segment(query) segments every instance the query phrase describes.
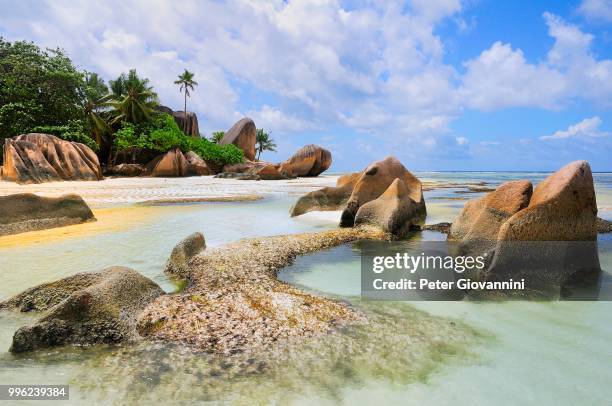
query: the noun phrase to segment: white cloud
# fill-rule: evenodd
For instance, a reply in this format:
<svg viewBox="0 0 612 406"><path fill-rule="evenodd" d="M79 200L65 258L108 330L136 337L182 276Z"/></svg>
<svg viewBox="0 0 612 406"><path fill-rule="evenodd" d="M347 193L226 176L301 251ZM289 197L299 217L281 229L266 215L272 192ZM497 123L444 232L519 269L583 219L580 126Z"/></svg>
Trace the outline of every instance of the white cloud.
<svg viewBox="0 0 612 406"><path fill-rule="evenodd" d="M567 130L560 130L551 135L539 137L540 139L547 140L562 139L584 137L604 137L609 135L611 133L600 130L600 127L603 121L597 116L588 118L568 127Z"/></svg>
<svg viewBox="0 0 612 406"><path fill-rule="evenodd" d="M583 0L578 9L579 12L589 19L605 21L612 21L612 0Z"/></svg>
<svg viewBox="0 0 612 406"><path fill-rule="evenodd" d="M280 110L265 104L260 110L254 111L250 111L246 114L253 119L259 128L264 128L276 133L283 133L317 129L314 124L293 115L287 114Z"/></svg>

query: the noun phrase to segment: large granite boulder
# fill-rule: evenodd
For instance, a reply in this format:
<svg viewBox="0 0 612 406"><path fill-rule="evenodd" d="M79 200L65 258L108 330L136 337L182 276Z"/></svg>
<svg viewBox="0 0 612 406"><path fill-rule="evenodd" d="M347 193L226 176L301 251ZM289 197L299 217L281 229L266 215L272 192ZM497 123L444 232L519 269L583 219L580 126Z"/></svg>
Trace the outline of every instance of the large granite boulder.
<svg viewBox="0 0 612 406"><path fill-rule="evenodd" d="M287 179L284 175L279 172L277 165L267 162L256 162L245 160L246 161L236 164L229 164L224 166L220 177L245 179L250 178L257 180L274 180ZM241 174L245 176L232 176L232 174Z"/></svg>
<svg viewBox="0 0 612 406"><path fill-rule="evenodd" d="M103 180L102 170L96 155L89 147L80 143L66 141L52 135L46 134L31 133L17 136L11 139L5 139L4 150L4 163L2 179L24 184L66 180Z"/></svg>
<svg viewBox="0 0 612 406"><path fill-rule="evenodd" d="M211 170L205 161L196 153L191 150L184 155L186 159L189 164L189 173L195 176L202 176L211 175L215 173Z"/></svg>
<svg viewBox="0 0 612 406"><path fill-rule="evenodd" d="M145 168L139 164L128 164L124 163L108 167L105 172L105 175L109 176L132 177L136 177L140 176L145 172Z"/></svg>
<svg viewBox="0 0 612 406"><path fill-rule="evenodd" d="M156 157L145 166L144 174L153 177L179 177L194 176L209 175L213 173L208 167L205 161L200 158L197 154L191 151L184 155L181 150L177 148Z"/></svg>
<svg viewBox="0 0 612 406"><path fill-rule="evenodd" d="M171 255L166 264L165 272L174 275L180 274L184 272L188 269L189 260L201 252L206 249L205 239L202 233L198 232L195 232L178 243L172 250Z"/></svg>
<svg viewBox="0 0 612 406"><path fill-rule="evenodd" d="M173 111L172 115L175 121L181 130L187 135L194 137L200 137L199 130L197 115L193 112L189 112L185 115L185 111Z"/></svg>
<svg viewBox="0 0 612 406"><path fill-rule="evenodd" d="M541 182L531 193L531 184L527 181L509 182L500 186L497 190L476 201L469 202L451 228L449 240L458 241L461 254L481 255L488 254L486 269L479 271L475 277L489 281L525 280L527 291L539 294L560 290L565 297L571 296L575 290L568 288L568 284L585 286L597 282L600 270L597 247L597 208L592 175L588 161L576 161L567 165Z"/></svg>
<svg viewBox="0 0 612 406"><path fill-rule="evenodd" d="M234 124L225 134L220 143L222 145L233 144L240 148L243 151L245 159L250 160L255 160L256 129L256 126L252 119L245 117Z"/></svg>
<svg viewBox="0 0 612 406"><path fill-rule="evenodd" d="M137 328L139 316L146 306L163 293L162 289L155 283L132 269L121 267L111 267L90 276L81 274L35 288L29 290L0 306L13 306L23 310L42 310L49 309L48 313L33 324L18 329L15 333L10 351L14 353L19 353L49 347L70 344L82 345L102 343L116 343L138 339L139 335Z"/></svg>
<svg viewBox="0 0 612 406"><path fill-rule="evenodd" d="M71 225L95 220L93 213L81 197L77 195L67 195L55 198L38 196L33 194L16 194L0 197L0 236Z"/></svg>
<svg viewBox="0 0 612 406"><path fill-rule="evenodd" d="M341 216L341 226L353 226L358 209L364 204L380 197L387 189L396 178L402 180L407 189L411 191L411 195L421 197L414 201L420 202L424 205L421 182L406 169L399 160L390 156L383 160L374 162L367 167L356 182L354 187Z"/></svg>
<svg viewBox="0 0 612 406"><path fill-rule="evenodd" d="M293 156L286 161L280 164L280 172L290 177L308 177L317 176L325 171L331 166L332 160L331 152L317 145L312 144L303 147L296 152Z"/></svg>
<svg viewBox="0 0 612 406"><path fill-rule="evenodd" d="M498 238L498 234L501 227L511 216L523 209L529 204L533 189L531 182L524 180L505 182L495 190L478 199L468 201L459 215L452 224L448 237L449 241L462 242L462 251L466 253L475 250L484 252L494 246Z"/></svg>
<svg viewBox="0 0 612 406"><path fill-rule="evenodd" d="M353 190L355 184L361 176L361 172L356 172L351 174L340 176L337 181L336 187L326 187L309 193L299 198L297 202L291 208L290 213L292 217L301 215L311 211L333 211L345 209L344 208Z"/></svg>
<svg viewBox="0 0 612 406"><path fill-rule="evenodd" d="M355 225L366 224L374 225L379 227L384 231L398 237L405 236L411 228L423 222L426 215L426 209L420 184L414 184L408 187L401 178L396 178L381 196L360 206L355 217Z"/></svg>

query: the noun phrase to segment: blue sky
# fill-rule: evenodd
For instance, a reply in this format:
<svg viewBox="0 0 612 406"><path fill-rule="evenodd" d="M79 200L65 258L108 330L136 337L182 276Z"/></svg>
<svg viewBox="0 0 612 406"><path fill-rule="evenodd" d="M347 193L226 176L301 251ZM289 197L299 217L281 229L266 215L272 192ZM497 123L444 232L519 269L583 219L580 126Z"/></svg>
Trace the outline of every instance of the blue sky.
<svg viewBox="0 0 612 406"><path fill-rule="evenodd" d="M357 170L388 155L396 155L411 170L553 170L574 159L588 159L595 171L612 171L612 0L538 1L447 0L371 1L294 0L290 1L104 1L0 1L0 35L9 40L30 40L46 47L63 47L79 67L99 73L108 80L133 67L151 80L163 103L178 110L183 103L173 80L185 68L194 71L200 84L189 101L190 109L197 112L203 134L229 127L242 116L251 116L258 126L270 130L279 147L278 153L265 153L261 158L279 162L305 143L317 143L333 151L333 171Z"/></svg>

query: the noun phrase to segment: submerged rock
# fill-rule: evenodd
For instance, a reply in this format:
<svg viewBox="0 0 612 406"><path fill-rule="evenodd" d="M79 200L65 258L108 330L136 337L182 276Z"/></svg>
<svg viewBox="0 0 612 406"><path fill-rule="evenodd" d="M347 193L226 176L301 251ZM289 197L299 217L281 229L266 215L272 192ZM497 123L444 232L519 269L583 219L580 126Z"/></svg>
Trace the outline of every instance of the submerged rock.
<svg viewBox="0 0 612 406"><path fill-rule="evenodd" d="M290 158L286 161L280 164L279 171L289 177L312 177L317 176L325 171L331 166L332 160L331 152L319 146L312 144L304 146L300 149Z"/></svg>
<svg viewBox="0 0 612 406"><path fill-rule="evenodd" d="M250 160L255 160L256 129L256 126L252 119L245 117L234 124L225 134L220 143L222 145L233 144L240 148L243 151L245 159Z"/></svg>
<svg viewBox="0 0 612 406"><path fill-rule="evenodd" d="M384 231L399 237L406 235L410 228L420 223L425 219L426 211L422 192L420 187L414 187L408 188L401 179L396 178L382 195L376 199L363 204L358 210L355 219L355 225L364 224L369 224L381 227Z"/></svg>
<svg viewBox="0 0 612 406"><path fill-rule="evenodd" d="M161 288L151 280L142 276L132 269L121 267L111 267L89 277L80 274L56 282L31 289L20 295L21 299L9 299L14 303L26 303L26 309L37 310L51 306L48 313L33 324L19 329L15 332L10 352L17 353L35 350L41 348L70 344L82 345L100 343L117 343L137 339L139 335L137 329L137 321L140 314L151 301L163 294Z"/></svg>
<svg viewBox="0 0 612 406"><path fill-rule="evenodd" d="M91 221L95 221L94 215L83 199L77 195L67 195L55 198L38 196L33 194L17 194L0 197L0 236L65 226Z"/></svg>
<svg viewBox="0 0 612 406"><path fill-rule="evenodd" d="M75 142L69 142L48 134L31 133L17 136L11 139L5 139L4 150L4 165L2 173L2 179L24 184L68 180L89 180L93 181L103 179L102 170L96 155L90 148L83 144Z"/></svg>
<svg viewBox="0 0 612 406"><path fill-rule="evenodd" d="M188 267L189 260L201 252L206 249L205 239L202 233L198 232L195 232L184 239L176 245L173 249L170 257L166 264L165 272L172 274L178 274L185 271Z"/></svg>

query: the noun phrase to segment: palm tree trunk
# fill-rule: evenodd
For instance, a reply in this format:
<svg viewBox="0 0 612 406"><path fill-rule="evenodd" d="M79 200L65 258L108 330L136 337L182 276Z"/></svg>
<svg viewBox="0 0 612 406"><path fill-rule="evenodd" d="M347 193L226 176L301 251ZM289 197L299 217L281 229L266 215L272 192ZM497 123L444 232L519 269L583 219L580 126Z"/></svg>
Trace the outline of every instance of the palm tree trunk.
<svg viewBox="0 0 612 406"><path fill-rule="evenodd" d="M186 133L187 127L187 114L186 103L187 97L187 93L185 90L184 103L184 115L183 132Z"/></svg>

